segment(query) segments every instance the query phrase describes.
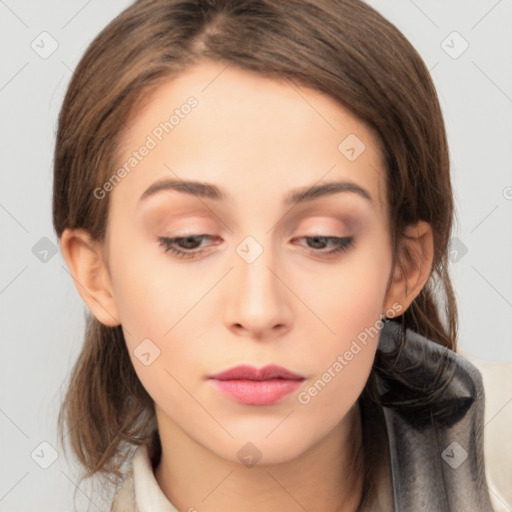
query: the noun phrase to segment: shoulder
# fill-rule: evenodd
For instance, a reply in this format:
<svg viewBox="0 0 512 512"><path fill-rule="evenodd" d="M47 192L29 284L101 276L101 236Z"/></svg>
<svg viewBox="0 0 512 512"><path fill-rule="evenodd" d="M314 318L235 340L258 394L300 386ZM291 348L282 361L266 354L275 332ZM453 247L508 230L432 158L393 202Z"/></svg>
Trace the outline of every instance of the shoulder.
<svg viewBox="0 0 512 512"><path fill-rule="evenodd" d="M423 510L426 502L432 510L496 511L509 510L510 477L505 474L511 470L507 466L510 454L498 459L498 444L506 442L505 432L511 428L504 415L501 421L507 430L500 426L500 437L491 440L495 449L487 448L491 442L489 425L497 420L492 418L491 405L487 406L486 394L496 397L495 388L506 387L506 382L491 385L486 369L463 356L410 329L403 330L398 322L389 322L383 326L379 341L377 382L389 439L395 503L402 510ZM502 400L508 392L500 390ZM493 477L502 471L499 481ZM500 372L502 378L508 375Z"/></svg>
<svg viewBox="0 0 512 512"><path fill-rule="evenodd" d="M458 354L474 365L479 371L482 377L485 396L484 429L484 448L486 475L493 507L496 512L509 511L512 504L512 445L511 441L512 423L512 362L492 362L479 359L464 350L458 350Z"/></svg>

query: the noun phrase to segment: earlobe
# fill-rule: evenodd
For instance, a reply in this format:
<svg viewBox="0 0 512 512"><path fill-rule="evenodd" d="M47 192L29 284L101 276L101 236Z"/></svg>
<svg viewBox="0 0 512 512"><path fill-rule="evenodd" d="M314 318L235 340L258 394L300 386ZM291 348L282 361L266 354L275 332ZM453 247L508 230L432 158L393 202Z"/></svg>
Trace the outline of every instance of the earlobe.
<svg viewBox="0 0 512 512"><path fill-rule="evenodd" d="M424 221L419 221L418 223L408 226L405 231L398 262L396 264L391 285L387 295L386 308L397 302L401 305L401 313L405 312L412 302L418 295L428 280L432 268L434 247L433 242L433 233L430 224Z"/></svg>
<svg viewBox="0 0 512 512"><path fill-rule="evenodd" d="M65 229L59 241L61 252L66 262L78 291L82 298L93 315L103 324L110 327L120 325L119 318L113 295L111 282L107 267L104 260L101 243L92 239L87 231L80 229Z"/></svg>

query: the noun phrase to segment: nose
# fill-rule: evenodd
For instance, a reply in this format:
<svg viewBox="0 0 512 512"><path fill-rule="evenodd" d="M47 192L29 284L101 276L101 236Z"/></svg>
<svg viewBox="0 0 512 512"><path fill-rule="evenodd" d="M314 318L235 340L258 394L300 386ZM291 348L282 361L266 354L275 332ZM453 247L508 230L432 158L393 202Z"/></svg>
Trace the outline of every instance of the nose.
<svg viewBox="0 0 512 512"><path fill-rule="evenodd" d="M271 249L250 238L238 248L234 267L230 274L226 288L227 296L224 321L228 329L232 330L236 335L250 337L260 340L272 339L281 336L291 328L291 322L292 314L289 301L292 294L286 283L286 278L278 263L279 259Z"/></svg>

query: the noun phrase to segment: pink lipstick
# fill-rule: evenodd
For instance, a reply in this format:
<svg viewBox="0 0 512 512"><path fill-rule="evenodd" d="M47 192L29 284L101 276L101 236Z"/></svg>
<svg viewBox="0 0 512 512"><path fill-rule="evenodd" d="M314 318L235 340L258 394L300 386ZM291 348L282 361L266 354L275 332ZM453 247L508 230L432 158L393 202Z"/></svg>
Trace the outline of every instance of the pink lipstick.
<svg viewBox="0 0 512 512"><path fill-rule="evenodd" d="M244 365L240 365L210 376L209 379L217 390L221 393L240 403L248 405L271 405L298 388L301 384L305 377L278 365L269 365L260 369L250 366Z"/></svg>

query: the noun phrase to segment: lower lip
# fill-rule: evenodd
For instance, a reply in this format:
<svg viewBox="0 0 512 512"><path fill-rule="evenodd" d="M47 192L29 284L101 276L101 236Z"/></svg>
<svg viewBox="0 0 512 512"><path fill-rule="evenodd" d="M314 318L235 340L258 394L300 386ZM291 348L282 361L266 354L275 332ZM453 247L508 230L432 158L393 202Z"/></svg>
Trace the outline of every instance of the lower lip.
<svg viewBox="0 0 512 512"><path fill-rule="evenodd" d="M240 403L248 405L270 405L275 403L285 396L297 389L302 384L302 380L280 379L274 379L261 381L247 380L224 380L210 379L212 383L218 391L227 396Z"/></svg>

